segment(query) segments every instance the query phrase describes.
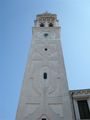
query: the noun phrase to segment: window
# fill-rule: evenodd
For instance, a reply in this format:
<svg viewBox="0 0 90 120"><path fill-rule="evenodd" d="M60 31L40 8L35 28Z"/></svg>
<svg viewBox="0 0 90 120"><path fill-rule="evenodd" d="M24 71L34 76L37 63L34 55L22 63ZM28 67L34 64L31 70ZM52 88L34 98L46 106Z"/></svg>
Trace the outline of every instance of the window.
<svg viewBox="0 0 90 120"><path fill-rule="evenodd" d="M42 23L41 22L40 27L44 27L44 24Z"/></svg>
<svg viewBox="0 0 90 120"><path fill-rule="evenodd" d="M44 73L43 76L44 79L47 79L47 73Z"/></svg>
<svg viewBox="0 0 90 120"><path fill-rule="evenodd" d="M49 49L45 48L44 50L47 51Z"/></svg>
<svg viewBox="0 0 90 120"><path fill-rule="evenodd" d="M49 27L53 27L53 24L51 23L50 22Z"/></svg>
<svg viewBox="0 0 90 120"><path fill-rule="evenodd" d="M42 120L46 120L46 118L42 118Z"/></svg>
<svg viewBox="0 0 90 120"><path fill-rule="evenodd" d="M77 101L77 102L79 110L80 118L83 119L90 119L90 111L88 105L87 100L81 100Z"/></svg>

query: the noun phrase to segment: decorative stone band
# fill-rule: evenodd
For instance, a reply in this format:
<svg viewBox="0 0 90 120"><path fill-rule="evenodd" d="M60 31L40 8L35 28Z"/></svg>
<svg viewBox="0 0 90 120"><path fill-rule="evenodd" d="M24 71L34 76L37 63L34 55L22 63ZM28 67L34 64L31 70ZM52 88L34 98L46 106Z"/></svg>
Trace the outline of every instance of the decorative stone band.
<svg viewBox="0 0 90 120"><path fill-rule="evenodd" d="M83 89L81 90L70 90L70 93L71 97L75 97L73 98L78 97L90 97L90 89Z"/></svg>

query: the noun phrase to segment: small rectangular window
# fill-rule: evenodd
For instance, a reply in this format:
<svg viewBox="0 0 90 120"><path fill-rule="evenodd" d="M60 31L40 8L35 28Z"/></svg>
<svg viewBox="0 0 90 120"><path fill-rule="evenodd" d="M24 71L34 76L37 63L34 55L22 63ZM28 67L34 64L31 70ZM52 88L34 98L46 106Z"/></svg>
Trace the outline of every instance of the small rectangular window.
<svg viewBox="0 0 90 120"><path fill-rule="evenodd" d="M83 119L90 119L90 112L89 107L87 101L88 100L81 100L77 101L77 102L79 110L80 118Z"/></svg>

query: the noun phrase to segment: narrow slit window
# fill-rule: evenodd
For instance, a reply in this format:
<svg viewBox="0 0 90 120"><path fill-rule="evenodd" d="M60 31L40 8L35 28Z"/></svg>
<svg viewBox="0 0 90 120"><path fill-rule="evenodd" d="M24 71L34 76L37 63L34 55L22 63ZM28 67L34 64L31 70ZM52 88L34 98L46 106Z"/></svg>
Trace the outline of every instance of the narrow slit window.
<svg viewBox="0 0 90 120"><path fill-rule="evenodd" d="M44 79L47 79L47 73L44 73L43 76Z"/></svg>

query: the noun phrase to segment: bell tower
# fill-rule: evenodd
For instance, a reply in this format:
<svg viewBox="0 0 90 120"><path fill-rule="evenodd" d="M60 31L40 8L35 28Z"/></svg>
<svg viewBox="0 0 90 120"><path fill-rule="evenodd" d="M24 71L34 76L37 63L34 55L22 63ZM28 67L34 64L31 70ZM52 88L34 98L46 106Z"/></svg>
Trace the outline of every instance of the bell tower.
<svg viewBox="0 0 90 120"><path fill-rule="evenodd" d="M72 111L70 102L70 98L68 89L68 85L66 75L64 63L62 50L60 40L60 31L61 29L58 22L56 14L53 14L46 12L45 13L37 15L36 18L36 20L34 22L34 26L32 29L32 43L30 52L30 56L29 56L24 77L23 85L22 86L20 99L17 111L16 120L73 120L72 115Z"/></svg>

